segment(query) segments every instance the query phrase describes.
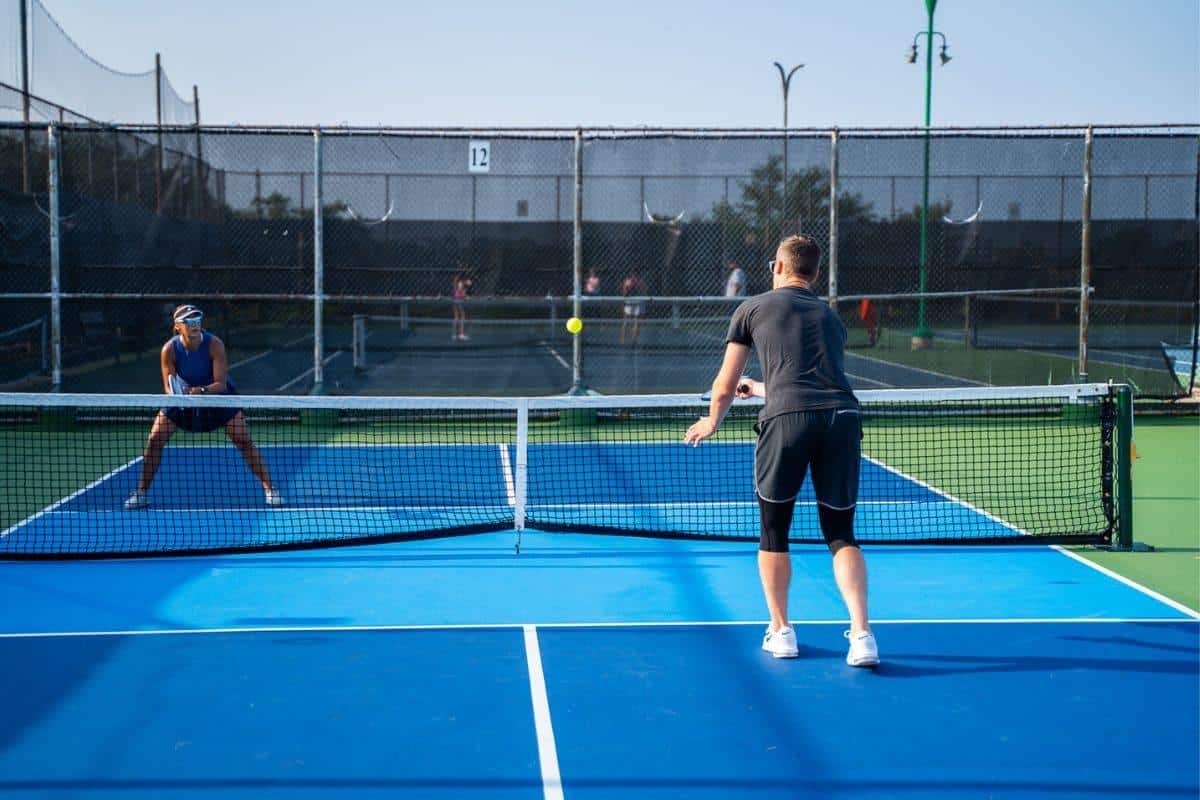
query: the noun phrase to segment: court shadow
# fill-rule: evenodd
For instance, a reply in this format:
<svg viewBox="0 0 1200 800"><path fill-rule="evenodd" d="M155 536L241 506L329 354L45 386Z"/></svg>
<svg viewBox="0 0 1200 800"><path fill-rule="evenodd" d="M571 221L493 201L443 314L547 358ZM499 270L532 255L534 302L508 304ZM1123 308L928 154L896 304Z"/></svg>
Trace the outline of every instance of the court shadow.
<svg viewBox="0 0 1200 800"><path fill-rule="evenodd" d="M1098 659L1092 656L1075 658L1060 656L958 656L943 654L884 653L882 663L873 670L877 676L885 678L925 678L945 675L1001 673L1042 673L1072 671L1188 675L1196 675L1200 650L1184 648L1181 652L1189 653L1191 658L1183 660L1120 658Z"/></svg>

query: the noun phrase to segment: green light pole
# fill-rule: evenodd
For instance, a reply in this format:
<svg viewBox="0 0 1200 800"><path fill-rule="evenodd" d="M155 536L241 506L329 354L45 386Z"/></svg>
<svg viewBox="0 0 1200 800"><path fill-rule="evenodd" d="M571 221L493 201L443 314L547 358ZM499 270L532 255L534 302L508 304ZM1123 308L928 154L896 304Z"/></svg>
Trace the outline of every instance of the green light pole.
<svg viewBox="0 0 1200 800"><path fill-rule="evenodd" d="M926 349L932 344L932 331L927 327L925 313L926 274L928 261L927 239L929 192L929 166L931 107L933 36L942 36L942 45L939 57L943 66L952 59L947 52L947 42L944 34L934 30L934 14L938 0L924 0L927 11L927 29L915 35L911 48L906 57L909 63L915 63L918 54L917 43L922 34L926 36L926 60L925 106L923 157L923 186L920 225L919 258L919 302L917 326L912 335L912 349Z"/></svg>

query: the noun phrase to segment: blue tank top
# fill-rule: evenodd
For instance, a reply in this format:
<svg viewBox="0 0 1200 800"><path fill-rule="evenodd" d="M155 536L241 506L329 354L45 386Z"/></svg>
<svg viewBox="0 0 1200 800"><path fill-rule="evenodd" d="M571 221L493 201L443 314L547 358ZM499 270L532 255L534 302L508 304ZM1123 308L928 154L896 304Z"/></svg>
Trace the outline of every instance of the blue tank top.
<svg viewBox="0 0 1200 800"><path fill-rule="evenodd" d="M193 387L206 386L214 382L213 365L210 347L213 336L205 331L200 345L196 351L188 351L177 334L172 340L176 372L184 382ZM236 392L231 376L227 375L227 394Z"/></svg>

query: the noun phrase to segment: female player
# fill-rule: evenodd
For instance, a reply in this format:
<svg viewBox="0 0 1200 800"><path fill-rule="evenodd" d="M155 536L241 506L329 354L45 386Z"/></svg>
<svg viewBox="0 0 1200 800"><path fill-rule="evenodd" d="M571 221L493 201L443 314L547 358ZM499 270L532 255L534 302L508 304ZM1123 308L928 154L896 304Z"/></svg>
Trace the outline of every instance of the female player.
<svg viewBox="0 0 1200 800"><path fill-rule="evenodd" d="M148 491L162 460L162 450L178 428L193 432L205 433L224 427L226 434L238 449L250 470L262 485L267 506L280 506L284 503L280 492L273 486L259 451L251 439L242 410L230 407L215 408L164 408L158 413L152 427L143 459L141 475L137 489L125 502L124 507L129 511L149 506ZM236 389L228 373L227 355L222 340L203 330L203 311L194 305L180 305L173 312L173 335L161 349L161 372L164 390L168 394L236 394Z"/></svg>

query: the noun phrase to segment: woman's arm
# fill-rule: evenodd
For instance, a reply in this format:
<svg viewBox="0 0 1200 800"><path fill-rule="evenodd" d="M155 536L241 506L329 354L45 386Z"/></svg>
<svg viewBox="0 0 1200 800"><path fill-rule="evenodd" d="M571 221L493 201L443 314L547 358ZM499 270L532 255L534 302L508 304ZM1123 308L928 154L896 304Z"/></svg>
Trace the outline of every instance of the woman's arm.
<svg viewBox="0 0 1200 800"><path fill-rule="evenodd" d="M173 394L170 383L171 376L176 372L173 349L171 346L171 341L168 341L162 348L160 352L160 368L164 394Z"/></svg>

